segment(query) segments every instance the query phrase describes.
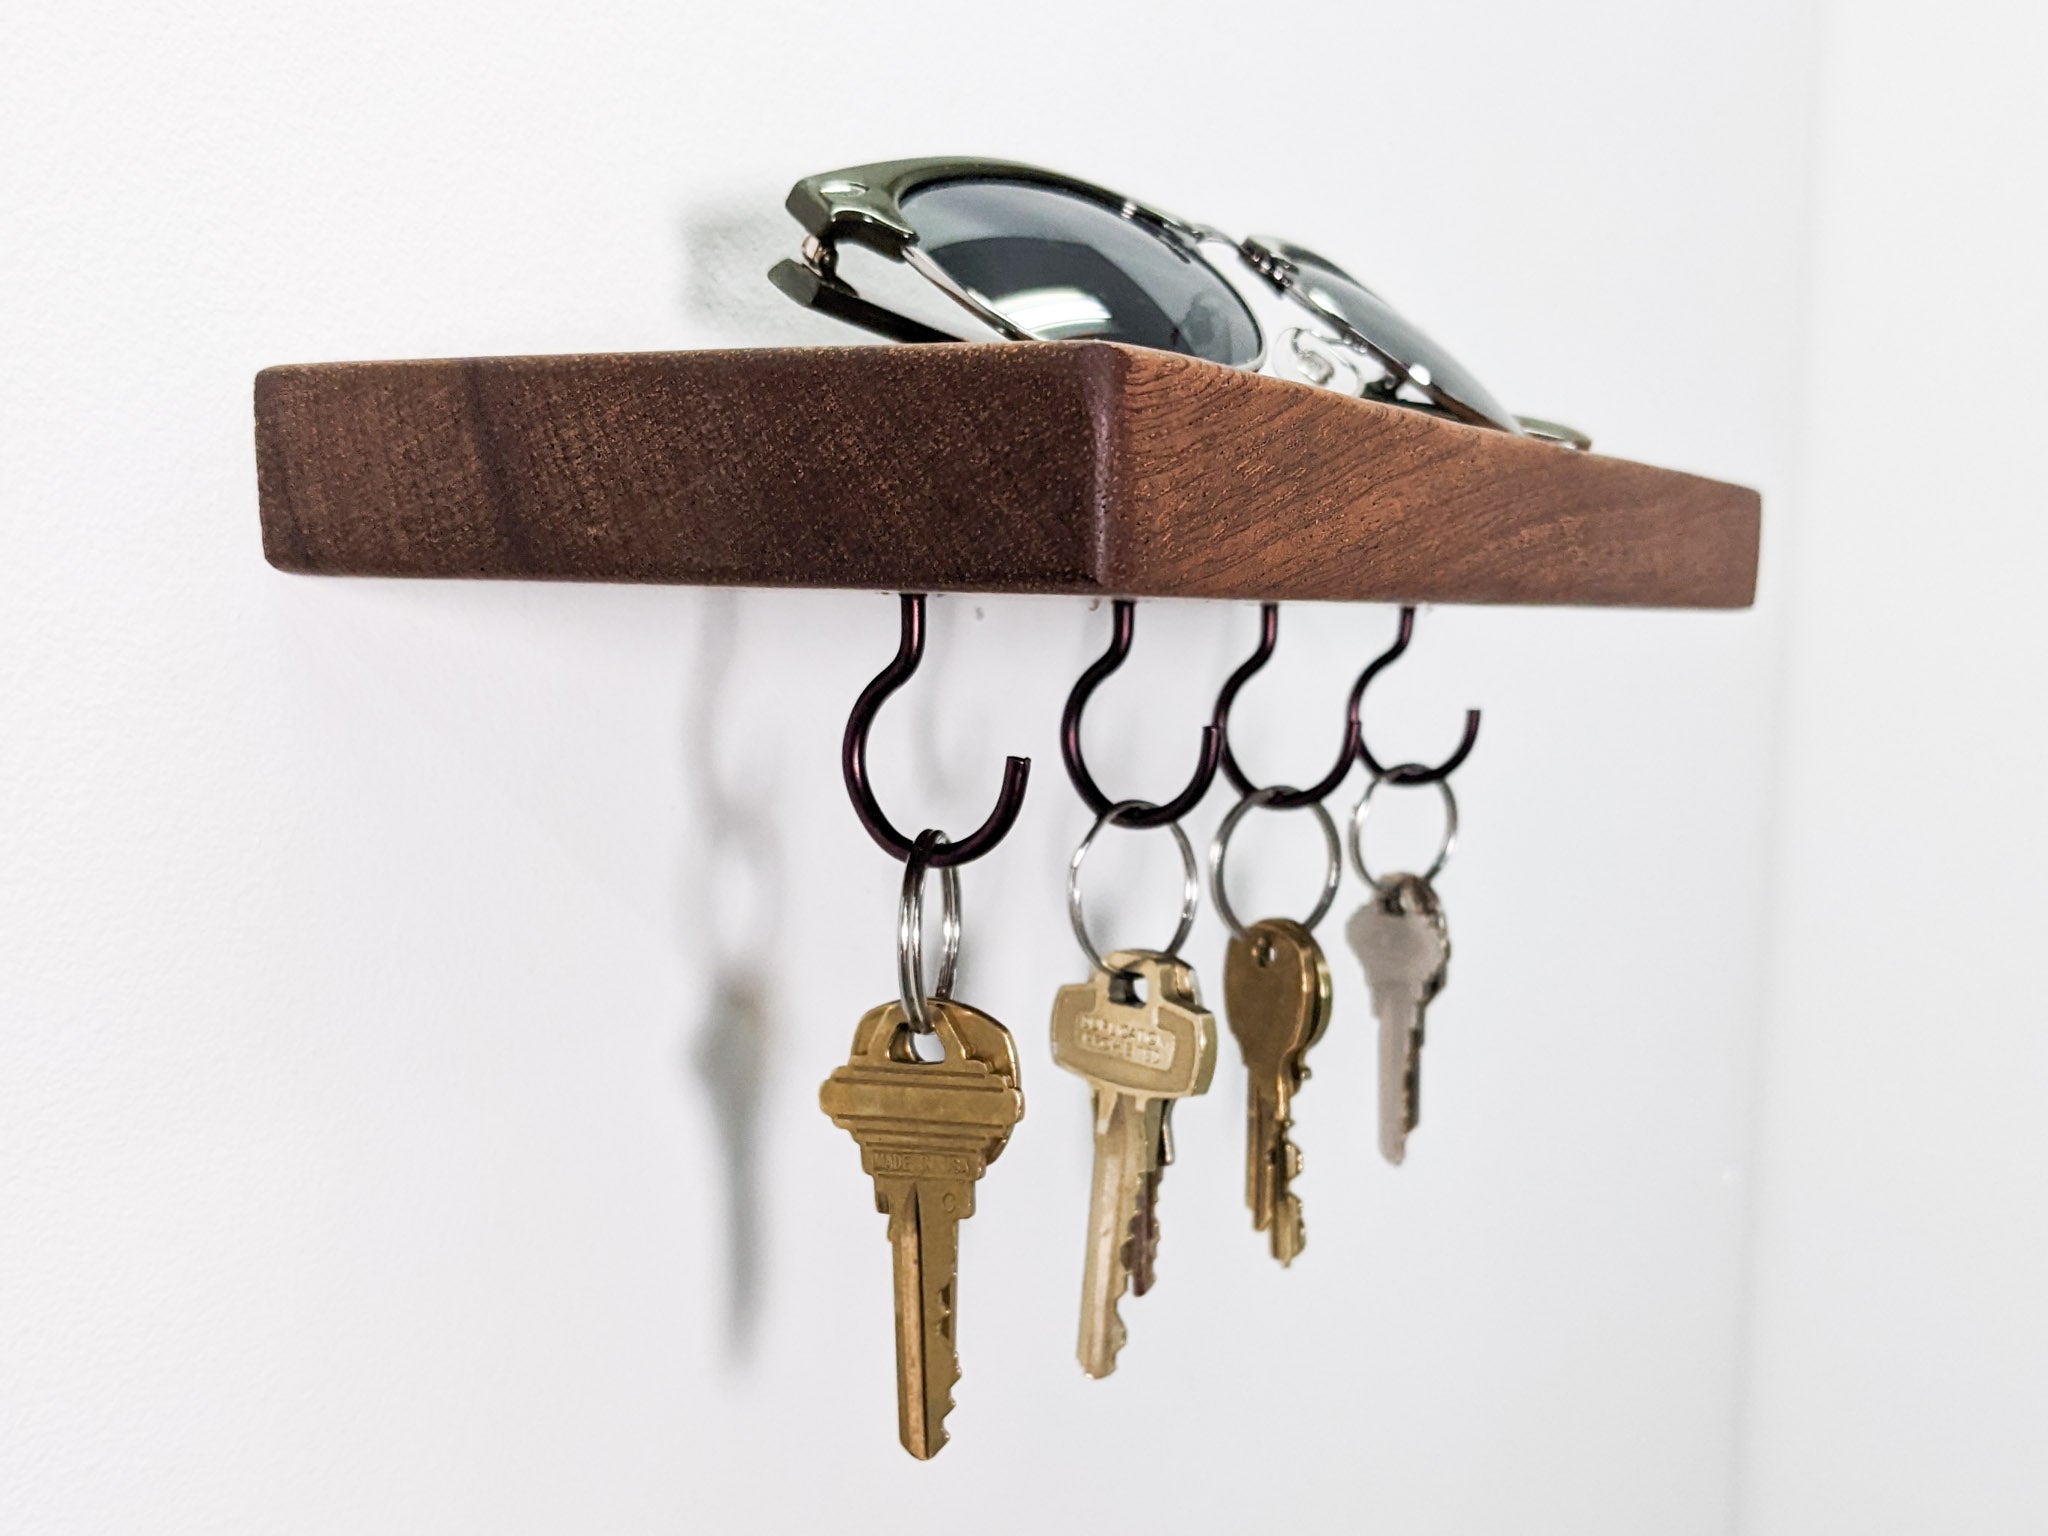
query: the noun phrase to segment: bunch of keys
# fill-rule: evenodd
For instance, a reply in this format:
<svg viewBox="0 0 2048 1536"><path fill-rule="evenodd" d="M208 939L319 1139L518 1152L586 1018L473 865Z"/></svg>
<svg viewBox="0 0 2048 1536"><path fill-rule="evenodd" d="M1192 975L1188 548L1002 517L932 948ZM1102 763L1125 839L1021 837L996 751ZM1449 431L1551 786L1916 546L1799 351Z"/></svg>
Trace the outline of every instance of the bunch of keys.
<svg viewBox="0 0 2048 1536"><path fill-rule="evenodd" d="M1446 779L1434 779L1445 807L1445 830L1438 854L1425 873L1375 876L1367 865L1361 843L1374 792L1385 782L1413 782L1411 775L1425 771L1410 765L1374 775L1351 819L1349 843L1354 864L1375 895L1351 917L1346 933L1365 970L1379 1027L1379 1144L1386 1161L1399 1166L1405 1159L1406 1141L1419 1122L1420 1065L1426 1007L1445 985L1450 949L1444 912L1433 885L1455 846L1458 823L1456 800Z"/></svg>
<svg viewBox="0 0 2048 1536"><path fill-rule="evenodd" d="M912 1456L927 1460L946 1443L952 1387L959 1377L954 1338L959 1223L974 1213L975 1183L1000 1153L1024 1110L1014 1039L995 1019L950 998L960 934L958 878L952 867L942 869L944 947L938 979L927 997L922 976L922 889L929 858L944 839L931 830L918 837L907 865L898 926L899 998L872 1009L859 1022L848 1064L834 1071L820 1089L821 1108L855 1138L887 1224L893 1255L900 1441ZM912 1036L932 1036L944 1054L940 1060L923 1060Z"/></svg>
<svg viewBox="0 0 2048 1536"><path fill-rule="evenodd" d="M1176 953L1191 931L1199 899L1199 879L1192 847L1178 823L1167 823L1181 852L1185 876L1181 922L1165 950L1099 952L1088 935L1078 879L1087 853L1103 826L1151 808L1145 802L1123 801L1100 815L1071 858L1068 885L1069 912L1076 937L1092 965L1089 980L1060 988L1051 1015L1053 1060L1086 1080L1093 1094L1094 1152L1077 1355L1084 1372L1097 1379L1112 1373L1126 1333L1117 1306L1126 1289L1143 1296L1156 1276L1159 1180L1171 1158L1171 1111L1177 1100L1207 1091L1215 1066L1216 1038L1213 1016L1202 1007L1194 971Z"/></svg>
<svg viewBox="0 0 2048 1536"><path fill-rule="evenodd" d="M1306 1240L1300 1200L1290 1187L1303 1168L1301 1154L1290 1138L1292 1096L1310 1076L1304 1055L1327 1031L1332 1008L1332 983L1326 959L1312 931L1332 905L1341 876L1342 853L1336 827L1322 804L1284 785L1248 792L1221 822L1209 852L1214 903L1232 933L1225 961L1225 1012L1247 1067L1247 1198L1256 1231L1268 1232L1271 1255L1286 1267L1301 1253ZM1317 904L1302 921L1274 917L1245 926L1231 905L1224 880L1228 843L1239 822L1254 806L1312 809L1323 832L1328 856L1324 883Z"/></svg>

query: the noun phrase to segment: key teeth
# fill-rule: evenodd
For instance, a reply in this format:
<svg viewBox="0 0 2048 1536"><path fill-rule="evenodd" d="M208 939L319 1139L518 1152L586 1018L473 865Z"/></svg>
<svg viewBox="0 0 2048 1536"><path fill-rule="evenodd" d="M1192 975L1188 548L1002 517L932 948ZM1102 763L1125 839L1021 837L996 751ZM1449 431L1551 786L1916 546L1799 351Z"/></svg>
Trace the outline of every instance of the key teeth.
<svg viewBox="0 0 2048 1536"><path fill-rule="evenodd" d="M1300 1199L1288 1186L1301 1174L1304 1160L1299 1147L1284 1136L1275 1150L1276 1181L1282 1192L1273 1204L1267 1226L1271 1255L1286 1268L1305 1247L1305 1226Z"/></svg>
<svg viewBox="0 0 2048 1536"><path fill-rule="evenodd" d="M913 1450L912 1454L923 1460L928 1460L949 1443L950 1435L946 1426L948 1418L957 1405L951 1389L962 1379L956 1354L952 1361L950 1379L945 1386L943 1399L937 1405L931 1421L927 1448L921 1455Z"/></svg>
<svg viewBox="0 0 2048 1536"><path fill-rule="evenodd" d="M1114 1373L1119 1355L1127 1337L1119 1312L1117 1300L1113 1298L1108 1307L1108 1327L1103 1355L1099 1361L1092 1359L1085 1352L1080 1355L1080 1363L1086 1375L1093 1379L1101 1380Z"/></svg>
<svg viewBox="0 0 2048 1536"><path fill-rule="evenodd" d="M1156 1169L1145 1176L1119 1257L1128 1278L1130 1294L1144 1296L1156 1280L1156 1260L1159 1241L1158 1197L1161 1169Z"/></svg>
<svg viewBox="0 0 2048 1536"><path fill-rule="evenodd" d="M941 1311L940 1332L948 1346L947 1352L951 1375L945 1384L943 1401L940 1405L936 1425L941 1445L947 1437L945 1427L946 1420L956 1405L952 1390L962 1378L955 1331L954 1281L949 1281L941 1290L939 1306Z"/></svg>
<svg viewBox="0 0 2048 1536"><path fill-rule="evenodd" d="M1120 1313L1120 1303L1126 1289L1127 1273L1117 1284L1108 1299L1105 1336L1101 1358L1097 1361L1089 1353L1085 1336L1078 1358L1085 1374L1094 1379L1102 1379L1114 1373L1120 1353L1128 1338Z"/></svg>
<svg viewBox="0 0 2048 1536"><path fill-rule="evenodd" d="M1302 1217L1299 1199L1289 1194L1276 1213L1271 1229L1271 1253L1284 1267L1288 1267L1305 1248L1305 1224Z"/></svg>

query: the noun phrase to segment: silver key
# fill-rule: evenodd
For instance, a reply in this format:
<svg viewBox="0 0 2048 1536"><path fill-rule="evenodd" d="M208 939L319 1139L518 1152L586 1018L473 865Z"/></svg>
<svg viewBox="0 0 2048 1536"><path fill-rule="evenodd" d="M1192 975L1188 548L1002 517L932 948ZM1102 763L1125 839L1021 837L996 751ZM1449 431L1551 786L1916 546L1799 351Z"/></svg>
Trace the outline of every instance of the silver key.
<svg viewBox="0 0 2048 1536"><path fill-rule="evenodd" d="M1444 915L1434 889L1425 877L1400 873L1380 879L1375 897L1353 915L1346 934L1364 966L1379 1027L1380 1116L1379 1137L1382 1154L1392 1165L1404 1162L1406 1139L1419 1121L1419 1073L1426 1007L1445 984L1450 949Z"/></svg>

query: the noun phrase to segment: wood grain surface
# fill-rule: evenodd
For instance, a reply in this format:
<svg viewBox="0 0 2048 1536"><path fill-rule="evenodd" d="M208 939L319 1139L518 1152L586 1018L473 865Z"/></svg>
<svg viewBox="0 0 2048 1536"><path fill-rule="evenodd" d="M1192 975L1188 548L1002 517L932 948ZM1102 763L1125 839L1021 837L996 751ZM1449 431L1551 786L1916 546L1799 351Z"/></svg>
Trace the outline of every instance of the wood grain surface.
<svg viewBox="0 0 2048 1536"><path fill-rule="evenodd" d="M307 573L1246 598L1706 607L1746 606L1755 589L1760 500L1745 488L1532 441L1182 357L1103 343L828 348L303 365L267 369L256 377L256 448L265 555L278 568Z"/></svg>

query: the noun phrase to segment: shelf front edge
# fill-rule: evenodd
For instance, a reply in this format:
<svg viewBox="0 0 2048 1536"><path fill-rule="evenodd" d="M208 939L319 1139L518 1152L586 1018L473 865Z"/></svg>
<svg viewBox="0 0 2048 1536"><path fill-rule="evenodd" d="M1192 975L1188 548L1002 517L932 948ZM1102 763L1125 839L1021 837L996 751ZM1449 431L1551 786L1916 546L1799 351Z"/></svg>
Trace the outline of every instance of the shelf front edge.
<svg viewBox="0 0 2048 1536"><path fill-rule="evenodd" d="M280 569L325 574L1242 598L1740 607L1754 595L1759 499L1744 488L1525 440L1163 353L1096 343L802 349L303 365L264 370L255 381L258 482L266 557Z"/></svg>

